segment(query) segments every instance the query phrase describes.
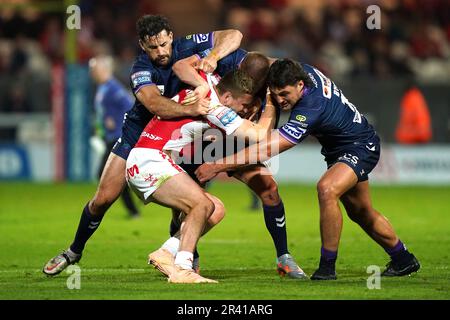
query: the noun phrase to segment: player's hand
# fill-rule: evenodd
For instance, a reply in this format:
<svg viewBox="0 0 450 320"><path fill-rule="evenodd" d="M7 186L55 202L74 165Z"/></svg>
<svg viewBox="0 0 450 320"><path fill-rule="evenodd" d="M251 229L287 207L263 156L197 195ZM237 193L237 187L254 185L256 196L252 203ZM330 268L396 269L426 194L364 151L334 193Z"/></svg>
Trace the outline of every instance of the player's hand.
<svg viewBox="0 0 450 320"><path fill-rule="evenodd" d="M202 98L198 100L195 103L190 106L186 108L187 115L193 117L206 115L209 111L210 107L210 100L208 99Z"/></svg>
<svg viewBox="0 0 450 320"><path fill-rule="evenodd" d="M206 73L212 73L217 67L217 58L213 55L208 55L208 56L204 58L197 62L196 66L195 64L196 69L204 71Z"/></svg>
<svg viewBox="0 0 450 320"><path fill-rule="evenodd" d="M182 102L182 105L189 105L193 104L199 100L200 99L205 98L210 90L209 86L210 85L207 84L196 87L195 90L186 95L186 96Z"/></svg>
<svg viewBox="0 0 450 320"><path fill-rule="evenodd" d="M201 182L199 183L204 183L214 178L219 172L216 168L214 164L210 163L203 163L195 172L197 179Z"/></svg>
<svg viewBox="0 0 450 320"><path fill-rule="evenodd" d="M241 117L246 119L250 121L254 121L256 118L259 112L260 108L258 105L255 105L251 107L245 110L245 111L241 116Z"/></svg>

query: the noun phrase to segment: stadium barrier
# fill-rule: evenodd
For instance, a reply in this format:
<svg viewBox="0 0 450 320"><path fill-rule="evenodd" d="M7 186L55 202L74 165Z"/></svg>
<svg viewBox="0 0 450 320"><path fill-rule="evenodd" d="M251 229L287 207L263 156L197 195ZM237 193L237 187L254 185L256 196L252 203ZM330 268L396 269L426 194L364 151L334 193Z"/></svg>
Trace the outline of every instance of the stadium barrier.
<svg viewBox="0 0 450 320"><path fill-rule="evenodd" d="M380 161L375 169L370 175L371 183L375 184L422 185L450 185L450 145L433 144L421 146L405 146L390 144L383 144L381 154ZM54 153L55 149L53 144L48 142L34 142L14 144L11 143L0 144L0 180L9 180L54 181L56 170ZM301 183L316 183L326 169L326 164L321 154L319 145L311 143L299 146L272 159L270 166L278 182ZM89 152L90 156L89 167L86 172L82 172L82 176L86 177L84 181L95 180L102 151L102 146L91 139Z"/></svg>

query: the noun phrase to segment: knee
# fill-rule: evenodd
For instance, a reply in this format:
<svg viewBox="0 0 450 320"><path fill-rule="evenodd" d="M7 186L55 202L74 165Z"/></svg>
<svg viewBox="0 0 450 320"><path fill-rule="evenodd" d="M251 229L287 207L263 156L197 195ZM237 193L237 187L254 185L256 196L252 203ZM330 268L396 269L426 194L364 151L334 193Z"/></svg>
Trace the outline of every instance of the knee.
<svg viewBox="0 0 450 320"><path fill-rule="evenodd" d="M196 204L190 207L188 211L192 211L195 207L195 212L197 212L197 214L201 215L201 217L205 219L209 219L212 215L215 210L215 204L208 197L204 196L196 199Z"/></svg>
<svg viewBox="0 0 450 320"><path fill-rule="evenodd" d="M225 209L224 205L219 199L215 199L214 205L214 209L213 213L209 218L208 220L209 224L214 225L218 224L224 217L225 215Z"/></svg>
<svg viewBox="0 0 450 320"><path fill-rule="evenodd" d="M264 205L269 206L273 206L277 205L280 201L280 197L278 191L278 187L276 182L272 180L271 182L265 185L263 189L258 192L257 194L260 198L263 204Z"/></svg>
<svg viewBox="0 0 450 320"><path fill-rule="evenodd" d="M320 180L317 185L317 190L319 201L323 202L326 201L333 201L337 200L339 196L335 186L334 187L333 183L328 180Z"/></svg>

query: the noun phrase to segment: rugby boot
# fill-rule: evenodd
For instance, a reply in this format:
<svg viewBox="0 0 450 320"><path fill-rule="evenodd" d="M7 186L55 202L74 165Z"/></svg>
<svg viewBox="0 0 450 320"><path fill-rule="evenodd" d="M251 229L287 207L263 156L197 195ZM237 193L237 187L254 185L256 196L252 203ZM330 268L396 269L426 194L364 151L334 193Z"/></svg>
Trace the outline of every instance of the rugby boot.
<svg viewBox="0 0 450 320"><path fill-rule="evenodd" d="M56 256L47 262L48 263L44 266L43 271L46 275L53 276L54 276L60 273L70 265L76 263L80 260L82 255L74 253L68 250L65 250L60 254Z"/></svg>
<svg viewBox="0 0 450 320"><path fill-rule="evenodd" d="M151 264L164 275L168 277L170 276L171 272L173 272L175 268L175 257L167 250L163 248L159 248L159 249L149 254L148 259L148 264Z"/></svg>
<svg viewBox="0 0 450 320"><path fill-rule="evenodd" d="M335 270L335 266L334 262L327 262L325 259L321 258L320 262L319 267L314 273L311 277L311 280L336 280L337 278Z"/></svg>
<svg viewBox="0 0 450 320"><path fill-rule="evenodd" d="M282 276L286 276L286 275L291 278L298 279L308 279L308 277L305 273L298 265L290 254L285 254L277 258L277 269L278 273Z"/></svg>
<svg viewBox="0 0 450 320"><path fill-rule="evenodd" d="M167 282L174 283L218 283L218 281L217 281L203 277L196 273L195 273L193 269L183 269L179 267L175 266L174 270L170 275Z"/></svg>
<svg viewBox="0 0 450 320"><path fill-rule="evenodd" d="M402 276L409 275L414 272L417 272L420 268L420 263L413 254L409 253L404 260L397 261L391 260L386 266L387 268L382 272L381 276L388 277Z"/></svg>

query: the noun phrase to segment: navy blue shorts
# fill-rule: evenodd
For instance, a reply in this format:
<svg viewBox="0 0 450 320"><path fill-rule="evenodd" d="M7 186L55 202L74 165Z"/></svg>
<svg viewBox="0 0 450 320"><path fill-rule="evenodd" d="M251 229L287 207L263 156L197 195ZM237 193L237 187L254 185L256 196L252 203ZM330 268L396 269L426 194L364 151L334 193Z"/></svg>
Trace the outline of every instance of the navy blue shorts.
<svg viewBox="0 0 450 320"><path fill-rule="evenodd" d="M129 154L134 146L137 142L145 126L144 127L135 123L127 118L123 125L122 131L122 135L117 141L112 148L111 152L117 155L125 160L127 160Z"/></svg>
<svg viewBox="0 0 450 320"><path fill-rule="evenodd" d="M328 169L337 162L341 162L347 164L354 171L358 178L358 182L360 182L368 180L368 174L374 169L377 164L379 160L380 154L380 144L378 139L374 139L373 142L369 142L365 143L348 145L347 147L343 148L340 152L336 153L332 156L326 156L325 160L327 164Z"/></svg>

